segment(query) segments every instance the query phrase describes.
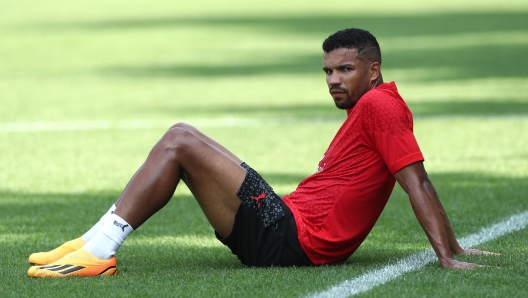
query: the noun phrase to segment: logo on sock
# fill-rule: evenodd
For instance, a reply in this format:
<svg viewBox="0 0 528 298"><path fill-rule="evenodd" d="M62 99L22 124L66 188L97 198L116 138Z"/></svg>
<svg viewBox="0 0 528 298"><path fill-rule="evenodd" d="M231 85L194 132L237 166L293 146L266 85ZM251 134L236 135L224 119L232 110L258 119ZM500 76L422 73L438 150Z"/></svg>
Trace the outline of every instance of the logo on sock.
<svg viewBox="0 0 528 298"><path fill-rule="evenodd" d="M114 220L113 224L116 226L120 227L124 233L125 228L129 226L128 224L126 225L124 225L120 223L115 220Z"/></svg>

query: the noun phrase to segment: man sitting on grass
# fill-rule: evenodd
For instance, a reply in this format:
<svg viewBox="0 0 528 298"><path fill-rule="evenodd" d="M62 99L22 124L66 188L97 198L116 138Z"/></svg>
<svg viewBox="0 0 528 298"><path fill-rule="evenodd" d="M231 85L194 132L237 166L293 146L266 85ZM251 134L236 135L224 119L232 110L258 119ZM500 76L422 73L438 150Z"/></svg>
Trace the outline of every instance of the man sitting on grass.
<svg viewBox="0 0 528 298"><path fill-rule="evenodd" d="M334 33L323 42L324 70L330 93L337 107L346 110L348 116L319 162L317 172L303 180L295 191L281 199L259 174L228 150L190 125L180 123L171 127L154 147L143 164L132 178L117 201L96 225L79 238L67 242L52 251L31 254L29 262L37 265L28 270L28 276L41 277L112 275L117 273L115 253L128 235L164 206L171 199L180 180L188 186L216 233L216 237L236 254L241 262L249 266L299 266L327 264L346 261L365 239L379 217L397 181L409 196L412 207L443 267L472 268L480 265L456 261L452 254L491 254L482 250L460 248L445 212L423 166L423 157L413 134L413 121L411 113L398 92L394 82L384 84L381 73L381 51L375 38L367 31L359 29L347 29Z"/></svg>

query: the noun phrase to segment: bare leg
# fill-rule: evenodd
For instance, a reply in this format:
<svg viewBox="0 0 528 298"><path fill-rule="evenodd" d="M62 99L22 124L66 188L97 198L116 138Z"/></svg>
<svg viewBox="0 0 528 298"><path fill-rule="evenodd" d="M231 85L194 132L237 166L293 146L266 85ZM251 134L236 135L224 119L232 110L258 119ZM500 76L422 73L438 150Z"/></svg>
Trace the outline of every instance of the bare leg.
<svg viewBox="0 0 528 298"><path fill-rule="evenodd" d="M164 206L172 196L180 179L187 183L211 224L221 236L227 237L231 232L236 212L240 203L236 193L245 175L245 170L239 165L243 162L228 150L190 125L180 123L173 126L154 147L145 162L130 180L116 203L117 209L115 213L128 222L132 227L137 228L152 215ZM52 251L32 254L29 258L30 263L45 265L57 261L69 253L77 250L82 247L87 249L91 254L102 255L115 252L119 243L106 241L109 236L101 233L102 227L95 225L92 229L98 228L92 238L97 238L96 241L88 241L82 238L75 239L67 242ZM29 276L34 276L32 269L28 272ZM98 258L106 258L105 255Z"/></svg>
<svg viewBox="0 0 528 298"><path fill-rule="evenodd" d="M227 237L231 232L236 212L241 201L236 194L245 176L245 170L240 166L241 160L221 146L192 127L184 124L177 124L170 129L153 148L145 162L131 180L116 204L117 208L115 213L129 223L133 228L137 228L156 212L162 208L171 198L180 180L185 182L197 200L207 218L215 230L223 237Z"/></svg>
<svg viewBox="0 0 528 298"><path fill-rule="evenodd" d="M180 128L185 130L191 133L201 140L210 145L214 147L226 155L240 165L243 161L227 149L212 139L202 133L197 129L189 124L183 123L177 123L170 128ZM125 193L129 185L137 173L137 171L127 184L124 190L114 205L118 206L124 193ZM142 168L140 167L138 171Z"/></svg>

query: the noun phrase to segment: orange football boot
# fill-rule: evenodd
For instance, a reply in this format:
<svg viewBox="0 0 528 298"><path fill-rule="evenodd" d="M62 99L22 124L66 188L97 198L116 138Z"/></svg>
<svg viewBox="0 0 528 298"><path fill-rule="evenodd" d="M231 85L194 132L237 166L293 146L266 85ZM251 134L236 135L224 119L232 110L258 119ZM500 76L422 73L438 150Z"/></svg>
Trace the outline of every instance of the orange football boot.
<svg viewBox="0 0 528 298"><path fill-rule="evenodd" d="M83 248L66 255L60 259L48 265L42 266L31 266L28 271L28 276L35 277L58 277L81 276L95 276L99 275L104 276L116 275L117 273L116 260L115 255L108 259L100 259L94 256Z"/></svg>
<svg viewBox="0 0 528 298"><path fill-rule="evenodd" d="M86 242L80 236L79 238L66 242L58 247L50 251L46 252L40 252L34 253L29 256L29 263L36 265L45 265L54 262L58 260L67 254L75 251L83 247Z"/></svg>

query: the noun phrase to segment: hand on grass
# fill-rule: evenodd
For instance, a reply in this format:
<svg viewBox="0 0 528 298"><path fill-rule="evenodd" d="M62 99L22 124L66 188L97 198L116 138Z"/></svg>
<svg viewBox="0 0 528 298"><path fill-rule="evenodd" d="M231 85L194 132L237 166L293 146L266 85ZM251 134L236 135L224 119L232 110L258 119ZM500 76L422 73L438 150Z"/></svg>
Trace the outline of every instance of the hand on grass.
<svg viewBox="0 0 528 298"><path fill-rule="evenodd" d="M459 261L453 259L449 259L448 261L441 262L441 263L444 268L461 269L470 269L477 268L490 267L478 264L465 262Z"/></svg>
<svg viewBox="0 0 528 298"><path fill-rule="evenodd" d="M476 268L491 267L489 266L477 264L459 261L456 260L451 258L445 261L440 262L444 268L463 269L471 269ZM461 249L463 250L459 252L456 254L463 255L500 255L500 254L493 252L485 251L477 249ZM500 269L500 267L496 267L494 268Z"/></svg>

